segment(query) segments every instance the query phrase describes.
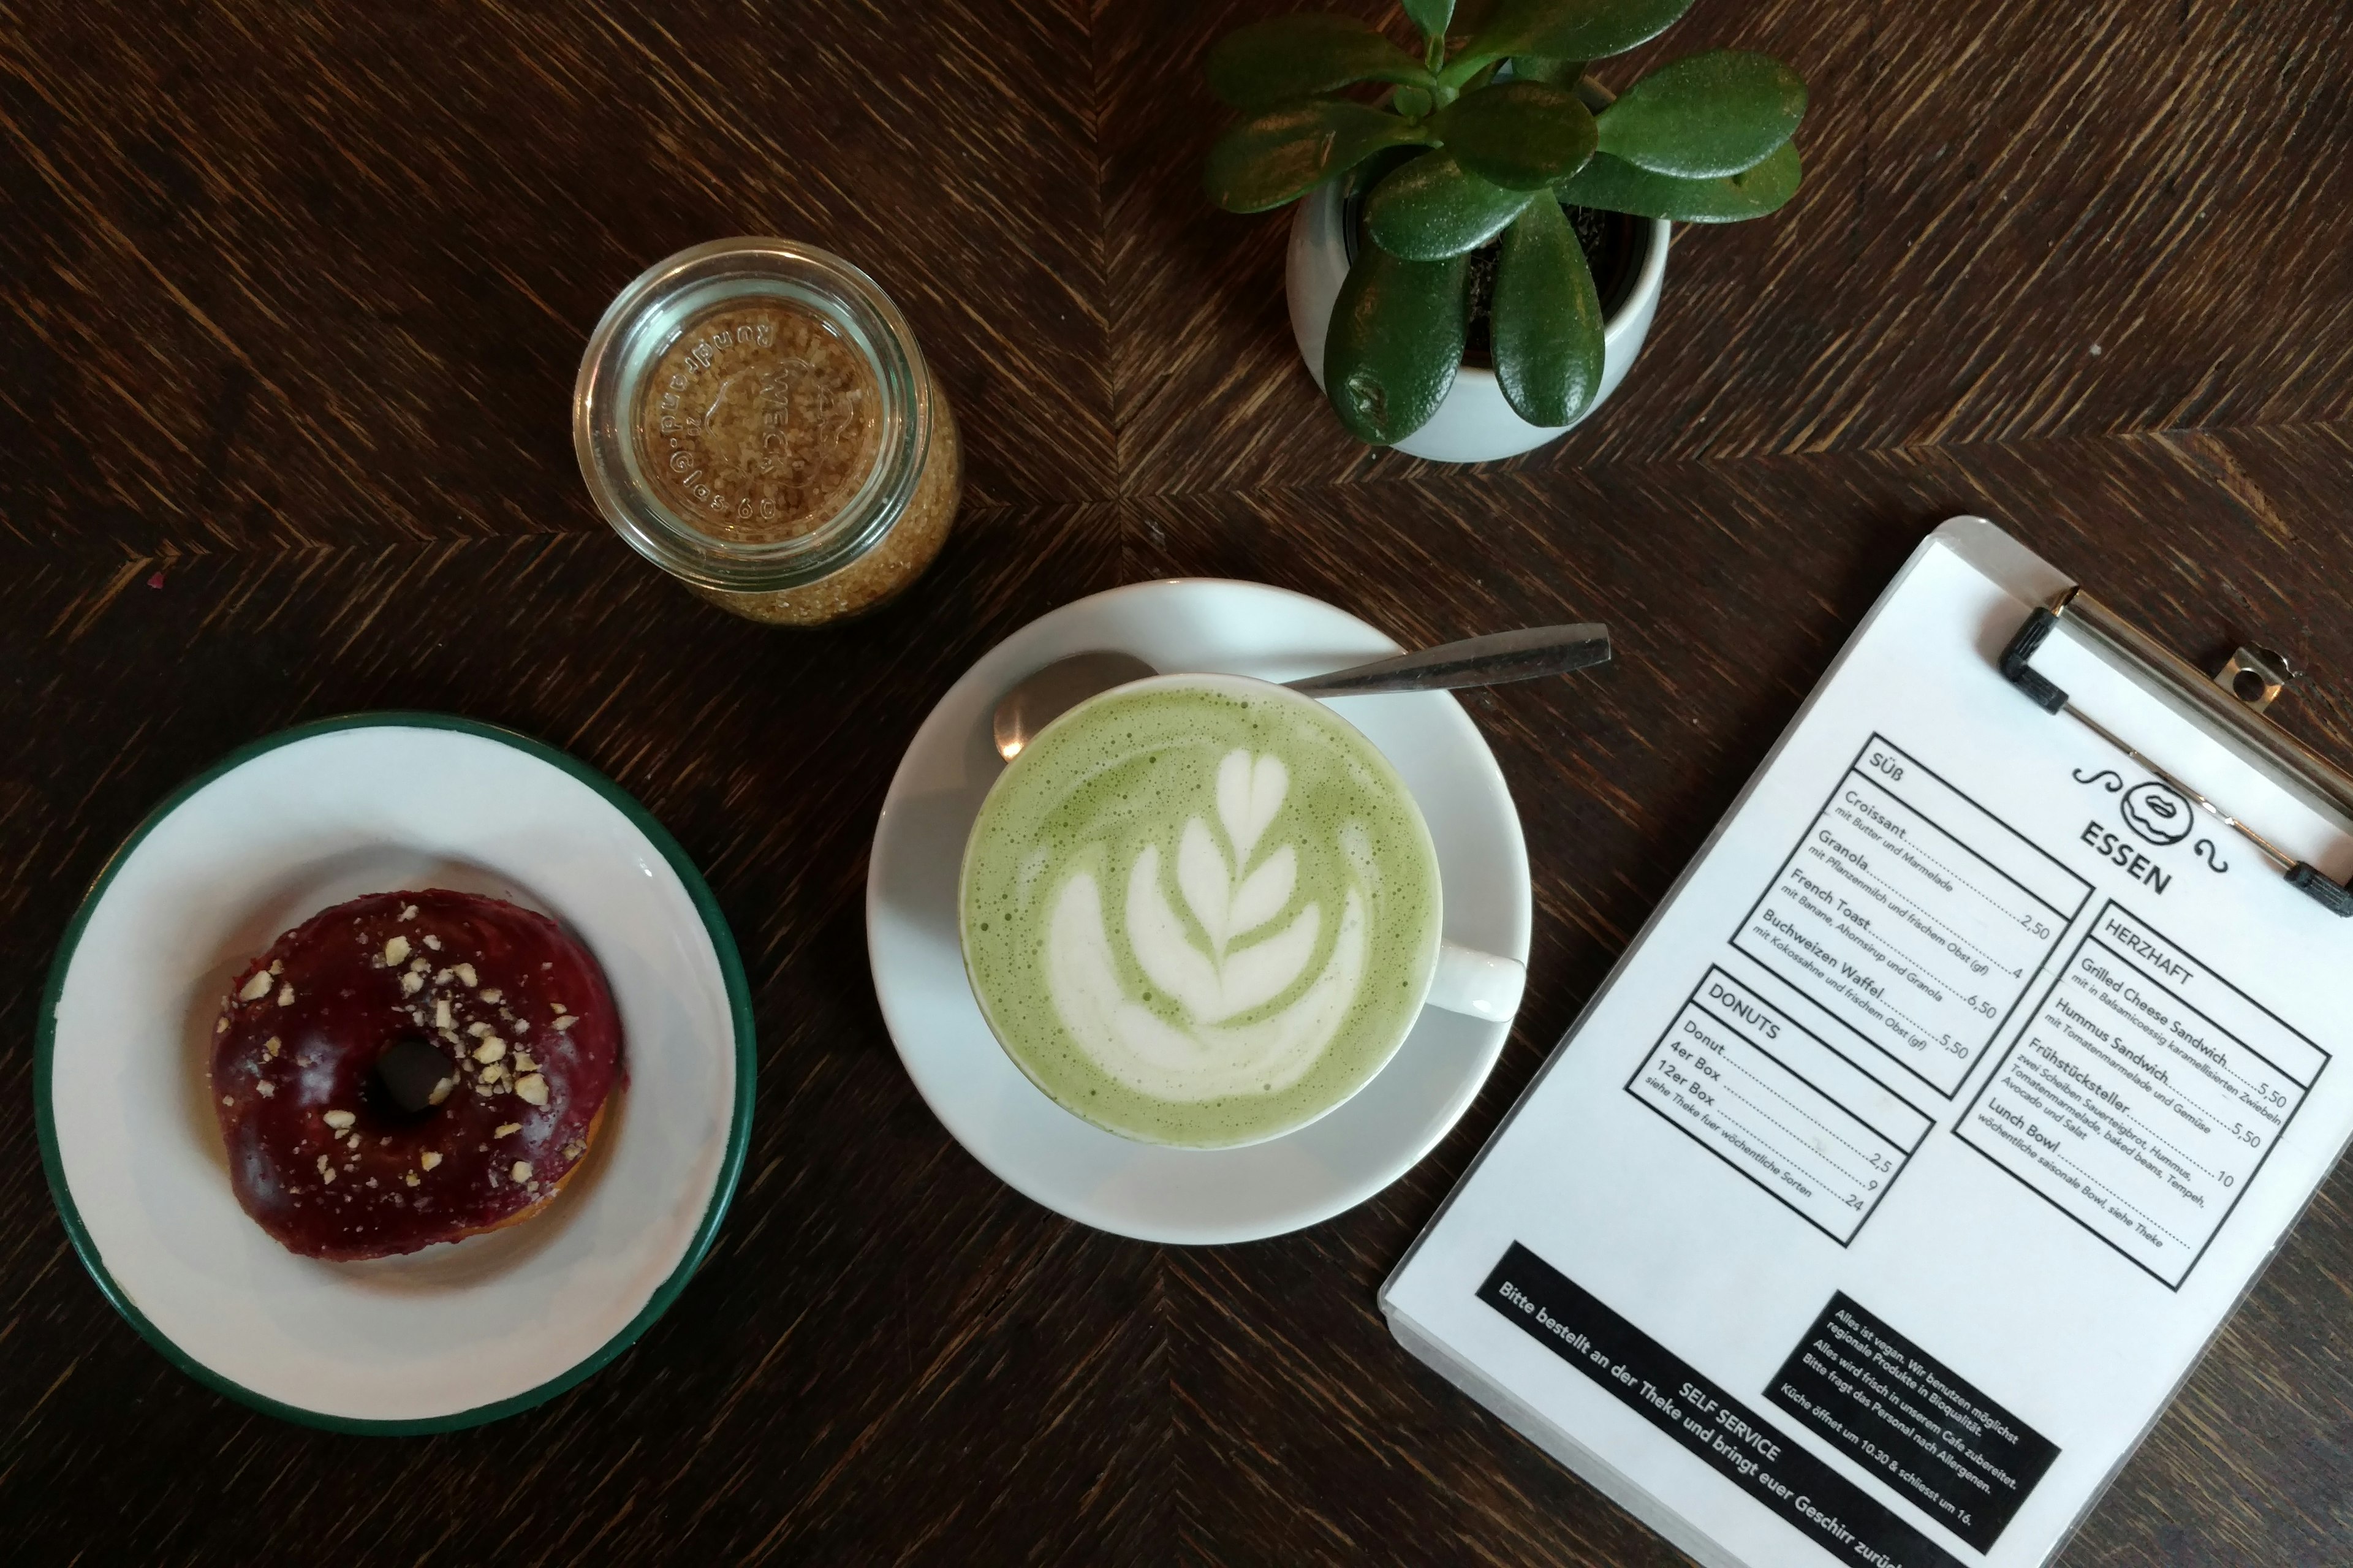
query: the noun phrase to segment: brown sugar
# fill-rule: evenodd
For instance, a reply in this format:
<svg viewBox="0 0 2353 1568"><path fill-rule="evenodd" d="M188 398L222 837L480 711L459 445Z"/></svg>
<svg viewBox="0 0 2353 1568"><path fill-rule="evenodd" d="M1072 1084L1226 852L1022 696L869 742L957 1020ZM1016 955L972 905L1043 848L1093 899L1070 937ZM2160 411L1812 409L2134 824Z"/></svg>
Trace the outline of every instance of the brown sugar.
<svg viewBox="0 0 2353 1568"><path fill-rule="evenodd" d="M879 461L881 418L880 388L869 359L818 312L779 297L726 304L686 324L648 374L638 416L641 450L651 488L662 502L696 531L729 542L765 543L797 538L824 524L855 495Z"/></svg>
<svg viewBox="0 0 2353 1568"><path fill-rule="evenodd" d="M641 463L653 496L694 531L725 543L754 546L811 534L854 503L881 460L885 421L881 393L871 361L827 318L787 299L763 297L730 302L688 322L649 370L636 416ZM952 412L934 384L928 444L902 512L874 546L822 579L783 591L744 592L696 587L696 593L737 615L775 624L819 625L874 608L913 581L940 552L959 505L963 468L959 433Z"/></svg>
<svg viewBox="0 0 2353 1568"><path fill-rule="evenodd" d="M872 549L839 572L800 587L770 592L733 593L697 588L696 593L739 616L776 625L814 626L839 620L877 608L919 577L943 547L960 502L963 468L959 432L949 404L934 388L934 417L928 453L903 513L886 536Z"/></svg>

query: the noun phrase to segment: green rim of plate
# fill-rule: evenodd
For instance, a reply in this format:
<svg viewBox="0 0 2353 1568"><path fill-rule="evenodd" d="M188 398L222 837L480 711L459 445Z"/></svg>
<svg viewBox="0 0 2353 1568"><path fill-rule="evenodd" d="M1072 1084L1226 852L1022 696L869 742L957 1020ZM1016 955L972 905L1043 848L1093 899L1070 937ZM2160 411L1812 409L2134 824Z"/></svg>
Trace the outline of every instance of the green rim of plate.
<svg viewBox="0 0 2353 1568"><path fill-rule="evenodd" d="M43 1164L56 1206L79 1258L109 1302L168 1363L211 1389L262 1412L301 1425L345 1434L392 1436L436 1434L479 1426L534 1407L575 1386L618 1357L674 1302L709 1251L735 1189L747 1155L753 1110L756 1050L749 988L733 935L705 880L676 840L640 804L608 778L565 752L519 732L451 715L388 710L326 719L279 731L236 750L174 792L134 829L107 862L65 930L42 996L34 1067L37 1126ZM725 984L734 1035L736 1082L727 1147L710 1202L683 1257L632 1321L594 1352L550 1380L505 1399L443 1415L407 1419L374 1419L334 1415L285 1404L246 1388L194 1359L146 1318L116 1286L78 1211L63 1173L50 1100L58 1010L67 975L87 924L121 869L149 834L201 789L265 753L326 734L375 727L450 731L492 741L549 763L591 788L617 809L662 855L682 883L704 924Z"/></svg>

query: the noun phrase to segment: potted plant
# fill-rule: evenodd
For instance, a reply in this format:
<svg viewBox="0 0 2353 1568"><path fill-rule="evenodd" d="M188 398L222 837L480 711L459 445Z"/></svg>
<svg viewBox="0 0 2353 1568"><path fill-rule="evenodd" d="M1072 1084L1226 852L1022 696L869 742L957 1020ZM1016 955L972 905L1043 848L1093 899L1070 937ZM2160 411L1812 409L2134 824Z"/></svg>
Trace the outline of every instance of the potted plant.
<svg viewBox="0 0 2353 1568"><path fill-rule="evenodd" d="M1235 213L1264 211L1309 196L1294 220L1289 279L1293 320L1303 354L1346 429L1366 442L1457 462L1507 456L1553 438L1588 415L1625 374L1656 305L1670 222L1732 222L1774 212L1796 192L1802 171L1791 139L1807 104L1805 83L1788 67L1762 54L1720 49L1657 66L1613 99L1584 75L1587 64L1645 43L1683 15L1687 0L1403 0L1425 46L1417 58L1366 22L1336 15L1293 15L1247 26L1220 41L1207 59L1212 90L1245 116L1212 147L1205 176L1211 199ZM1595 277L1597 249L1616 287L1607 306ZM1381 88L1378 103L1350 92Z"/></svg>

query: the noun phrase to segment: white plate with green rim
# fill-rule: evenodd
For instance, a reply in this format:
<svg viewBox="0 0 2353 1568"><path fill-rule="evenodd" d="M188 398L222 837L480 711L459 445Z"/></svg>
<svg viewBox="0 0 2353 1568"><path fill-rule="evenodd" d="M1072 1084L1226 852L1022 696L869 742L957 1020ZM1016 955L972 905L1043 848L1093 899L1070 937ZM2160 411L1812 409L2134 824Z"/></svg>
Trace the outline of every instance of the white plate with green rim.
<svg viewBox="0 0 2353 1568"><path fill-rule="evenodd" d="M871 966L885 1022L915 1086L949 1132L1001 1180L1047 1207L1097 1228L1157 1243L1211 1244L1253 1240L1318 1223L1370 1197L1408 1171L1454 1125L1485 1080L1508 1038L1510 1024L1426 1008L1397 1054L1364 1089L1319 1121L1264 1142L1208 1152L1142 1144L1098 1128L1056 1105L1007 1056L982 1016L965 973L958 932L957 890L965 838L1001 765L990 731L995 703L1014 683L1051 661L1085 650L1127 651L1166 673L1227 672L1284 681L1401 651L1379 630L1325 602L1262 584L1195 579L1141 583L1089 596L1040 616L987 653L941 700L913 741L886 796L871 856L867 911ZM1532 929L1532 888L1521 824L1502 773L1472 720L1449 692L1327 700L1387 756L1416 796L1439 853L1446 937L1474 949L1526 962Z"/></svg>
<svg viewBox="0 0 2353 1568"><path fill-rule="evenodd" d="M37 1116L45 1169L74 1247L110 1301L173 1363L220 1392L280 1417L344 1432L396 1434L454 1430L527 1409L579 1383L618 1355L675 1300L709 1247L737 1182L748 1143L755 1060L748 990L732 937L704 881L670 836L628 794L572 757L519 734L446 715L384 712L321 721L269 736L233 753L169 797L118 850L68 928L44 994L36 1057ZM622 1019L627 1079L582 1169L543 1213L501 1231L394 1259L332 1264L288 1253L244 1215L233 1193L206 1080L211 1028L231 973L311 913L364 893L430 886L498 897L551 915L586 943L605 971Z"/></svg>

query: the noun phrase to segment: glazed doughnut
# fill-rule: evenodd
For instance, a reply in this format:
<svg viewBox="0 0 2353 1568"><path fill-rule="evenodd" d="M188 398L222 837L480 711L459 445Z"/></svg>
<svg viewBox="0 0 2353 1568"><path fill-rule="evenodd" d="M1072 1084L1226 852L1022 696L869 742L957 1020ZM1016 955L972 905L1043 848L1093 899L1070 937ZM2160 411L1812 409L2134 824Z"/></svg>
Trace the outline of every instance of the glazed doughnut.
<svg viewBox="0 0 2353 1568"><path fill-rule="evenodd" d="M347 1261L401 1254L512 1224L543 1208L582 1162L622 1073L620 1025L602 973L587 951L547 918L496 900L436 889L371 895L326 910L289 932L237 974L215 1030L209 1080L239 1205L274 1239L301 1256Z"/></svg>

